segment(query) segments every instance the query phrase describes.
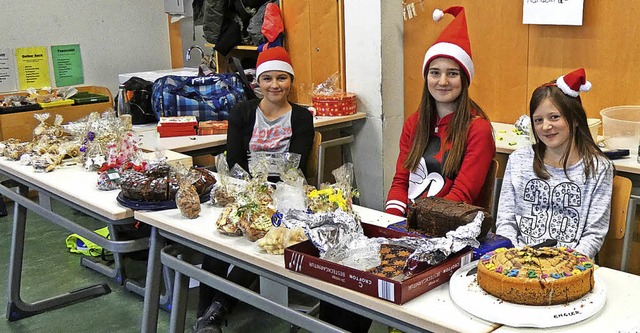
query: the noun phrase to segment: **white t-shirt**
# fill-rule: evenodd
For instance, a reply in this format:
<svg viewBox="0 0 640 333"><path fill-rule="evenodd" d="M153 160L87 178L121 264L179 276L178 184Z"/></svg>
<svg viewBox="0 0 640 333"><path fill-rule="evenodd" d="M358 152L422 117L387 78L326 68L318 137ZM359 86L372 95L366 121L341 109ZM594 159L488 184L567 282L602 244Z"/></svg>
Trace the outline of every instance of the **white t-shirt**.
<svg viewBox="0 0 640 333"><path fill-rule="evenodd" d="M285 153L289 151L289 147L292 134L291 118L292 112L290 111L278 118L271 121L269 121L258 106L256 112L256 118L251 138L249 144L249 159L250 163L256 152L273 153L273 156L280 153ZM270 175L278 175L279 171L275 162L271 162L269 169Z"/></svg>

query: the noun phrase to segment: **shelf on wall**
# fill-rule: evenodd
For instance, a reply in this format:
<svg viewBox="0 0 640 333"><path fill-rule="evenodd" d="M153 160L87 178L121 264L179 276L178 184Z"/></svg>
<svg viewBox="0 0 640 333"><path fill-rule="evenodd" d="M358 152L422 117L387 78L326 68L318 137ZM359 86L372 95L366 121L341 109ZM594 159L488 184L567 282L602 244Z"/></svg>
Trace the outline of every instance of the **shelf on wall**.
<svg viewBox="0 0 640 333"><path fill-rule="evenodd" d="M256 51L258 48L258 46L252 45L239 45L233 48L237 50ZM215 47L215 44L209 43L205 43L204 46L207 47L211 47L211 48Z"/></svg>

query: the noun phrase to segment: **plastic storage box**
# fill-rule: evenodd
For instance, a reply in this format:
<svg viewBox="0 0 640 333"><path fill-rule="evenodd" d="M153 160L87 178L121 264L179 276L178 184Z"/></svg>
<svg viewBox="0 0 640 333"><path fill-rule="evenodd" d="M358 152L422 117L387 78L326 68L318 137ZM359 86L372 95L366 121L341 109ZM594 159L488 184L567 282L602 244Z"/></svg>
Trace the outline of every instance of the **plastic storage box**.
<svg viewBox="0 0 640 333"><path fill-rule="evenodd" d="M617 106L604 109L600 112L603 123L603 134L607 148L612 149L631 149L632 155L637 154L640 138L640 105L638 106Z"/></svg>
<svg viewBox="0 0 640 333"><path fill-rule="evenodd" d="M598 135L599 129L602 123L601 119L595 118L589 118L587 119L590 132L595 142L599 141L598 140Z"/></svg>

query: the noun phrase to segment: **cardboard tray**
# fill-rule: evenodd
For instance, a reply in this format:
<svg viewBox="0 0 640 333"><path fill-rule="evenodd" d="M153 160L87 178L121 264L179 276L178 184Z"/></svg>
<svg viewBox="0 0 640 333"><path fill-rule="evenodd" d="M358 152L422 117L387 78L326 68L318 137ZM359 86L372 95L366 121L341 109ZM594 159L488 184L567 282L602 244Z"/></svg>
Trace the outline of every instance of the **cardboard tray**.
<svg viewBox="0 0 640 333"><path fill-rule="evenodd" d="M109 96L104 95L100 94L96 94L87 92L79 92L70 98L74 100L74 105L88 104L92 103L107 102L109 101Z"/></svg>
<svg viewBox="0 0 640 333"><path fill-rule="evenodd" d="M64 100L52 101L54 102L37 103L44 109L56 107L67 106L74 104L74 100L72 99L62 99Z"/></svg>
<svg viewBox="0 0 640 333"><path fill-rule="evenodd" d="M471 249L465 249L451 256L439 265L430 267L418 274L403 281L397 281L393 280L324 260L318 257L319 253L311 241L307 241L285 248L285 264L286 268L315 278L397 304L403 304L416 297L448 281L454 272L463 265L471 261L472 253ZM408 235L404 233L363 223L364 234L370 237L383 237L396 238Z"/></svg>
<svg viewBox="0 0 640 333"><path fill-rule="evenodd" d="M6 107L0 107L0 114L7 114L20 112L27 111L40 110L43 108L37 103L33 103L35 104L27 104L18 106Z"/></svg>

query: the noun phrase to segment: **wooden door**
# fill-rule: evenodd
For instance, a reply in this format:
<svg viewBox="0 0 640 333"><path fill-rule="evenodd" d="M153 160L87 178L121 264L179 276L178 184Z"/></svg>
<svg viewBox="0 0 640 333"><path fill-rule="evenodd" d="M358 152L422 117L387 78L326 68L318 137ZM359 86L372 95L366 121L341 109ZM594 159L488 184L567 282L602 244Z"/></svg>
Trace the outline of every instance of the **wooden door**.
<svg viewBox="0 0 640 333"><path fill-rule="evenodd" d="M290 97L291 101L303 104L311 104L311 98L310 94L314 86L324 81L337 71L339 77L338 84L339 88L344 88L344 61L343 42L342 1L282 0L281 7L285 28L285 45L291 57L295 73L294 86Z"/></svg>

